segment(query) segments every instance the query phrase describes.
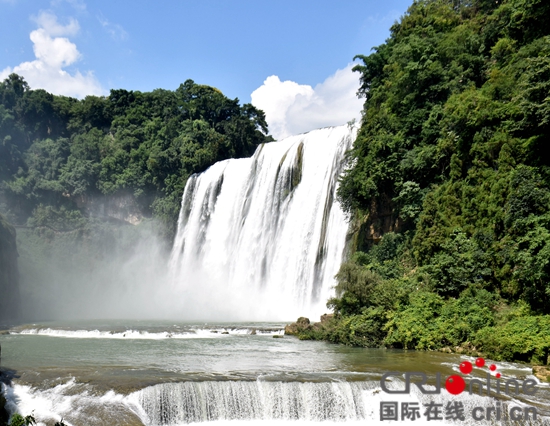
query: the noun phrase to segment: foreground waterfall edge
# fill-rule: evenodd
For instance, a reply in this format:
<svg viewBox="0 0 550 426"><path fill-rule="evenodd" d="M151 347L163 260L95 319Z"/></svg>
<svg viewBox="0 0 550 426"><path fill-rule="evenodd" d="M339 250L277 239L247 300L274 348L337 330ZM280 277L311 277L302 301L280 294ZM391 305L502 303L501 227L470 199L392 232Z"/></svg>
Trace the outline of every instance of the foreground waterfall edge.
<svg viewBox="0 0 550 426"><path fill-rule="evenodd" d="M434 403L443 407L449 403L456 402L455 396L444 393L437 395L423 395L414 386L408 395L387 394L381 391L380 380L363 380L355 381L339 380L308 382L287 382L266 380L244 381L194 381L158 384L124 395L111 390L101 395L94 394L89 385L78 383L73 379L48 389L42 390L23 385L8 387L2 384L2 391L6 397L8 411L15 412L22 404L27 412L31 405L38 409L41 420L58 420L65 415L73 420L102 424L102 420L110 419L128 424L141 424L149 426L178 426L188 424L247 424L251 421L257 421L263 424L278 424L283 425L301 423L316 424L346 424L382 423L379 410L382 403L407 403L423 407ZM511 407L523 407L525 403L514 398L501 401L490 397L466 394L461 396L460 402L465 414L463 424L471 425L491 423L475 421L470 415L474 409L488 411L502 408L505 412ZM400 390L405 384L399 377L385 384L387 389ZM547 424L547 419L543 416L528 424ZM452 420L446 421L441 417L440 424L457 424ZM103 415L98 419L93 413L99 413ZM68 422L68 426L80 424ZM508 423L505 414L504 425Z"/></svg>
<svg viewBox="0 0 550 426"><path fill-rule="evenodd" d="M170 259L169 270L176 300L184 305L188 317L224 320L288 320L301 315L318 316L326 311L325 303L332 294L334 278L344 256L348 226L345 216L336 199L338 180L344 165L344 154L351 146L356 134L356 128L342 126L321 129L259 146L252 158L226 160L215 164L204 172L189 178L183 196L177 231Z"/></svg>

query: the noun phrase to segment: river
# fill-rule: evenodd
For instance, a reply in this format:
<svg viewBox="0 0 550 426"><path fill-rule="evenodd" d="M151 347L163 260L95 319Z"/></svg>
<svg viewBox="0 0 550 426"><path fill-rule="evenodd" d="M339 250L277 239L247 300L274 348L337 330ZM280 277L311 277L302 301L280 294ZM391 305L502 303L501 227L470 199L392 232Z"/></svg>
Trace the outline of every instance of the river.
<svg viewBox="0 0 550 426"><path fill-rule="evenodd" d="M424 372L433 386L437 372L444 378L459 373L459 365L463 360L475 361L470 357L433 352L354 348L322 342L302 341L290 336L283 336L283 323L191 323L136 321L71 322L31 324L10 329L8 334L0 335L2 349L1 370L4 380L12 383L2 385L10 409L19 411L25 415L33 413L41 425L51 425L63 418L68 425L177 425L194 423L219 424L311 424L350 423L354 424L399 423L380 419L381 401L416 404L421 408L417 423L428 421L424 413L426 404L458 401L463 405L465 420L459 424L508 424L504 413L500 422L475 421L471 411L480 406L477 415L485 415L487 407L501 407L503 413L514 407L535 407L538 414L537 424L543 424L549 416L550 386L538 382L527 365L496 362L503 381L513 378L521 382L530 379L537 383L535 395L505 395L488 397L466 392L454 397L442 387L440 395L423 395L414 384L409 394L390 394L382 390L380 380L384 373L397 372L385 380L387 390L403 389L405 372ZM487 366L472 373L481 378L488 374ZM456 424L455 420L443 418L440 423Z"/></svg>

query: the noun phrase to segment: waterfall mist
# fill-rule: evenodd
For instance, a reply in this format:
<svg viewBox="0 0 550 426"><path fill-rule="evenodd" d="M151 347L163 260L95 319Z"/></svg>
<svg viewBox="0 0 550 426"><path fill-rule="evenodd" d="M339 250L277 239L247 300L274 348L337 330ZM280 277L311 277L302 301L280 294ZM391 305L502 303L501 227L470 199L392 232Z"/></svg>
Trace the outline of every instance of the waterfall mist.
<svg viewBox="0 0 550 426"><path fill-rule="evenodd" d="M153 318L192 321L233 321L292 320L301 315L317 317L326 311L326 301L331 296L334 278L344 254L348 225L335 196L345 151L351 146L356 130L344 126L322 129L260 146L252 157L222 161L188 180L183 197L177 233L171 249L160 237L159 227L153 220L131 225L120 220L115 223L97 221L85 232L56 233L47 229L18 229L18 241L23 315L25 320L116 318L140 319Z"/></svg>
<svg viewBox="0 0 550 426"><path fill-rule="evenodd" d="M127 224L97 223L84 234L73 232L55 234L48 230L18 230L19 265L21 280L22 315L25 320L116 318L166 318L177 314L167 312L165 300L169 299L166 275L166 261L169 251L160 237L159 227L151 220L135 226Z"/></svg>

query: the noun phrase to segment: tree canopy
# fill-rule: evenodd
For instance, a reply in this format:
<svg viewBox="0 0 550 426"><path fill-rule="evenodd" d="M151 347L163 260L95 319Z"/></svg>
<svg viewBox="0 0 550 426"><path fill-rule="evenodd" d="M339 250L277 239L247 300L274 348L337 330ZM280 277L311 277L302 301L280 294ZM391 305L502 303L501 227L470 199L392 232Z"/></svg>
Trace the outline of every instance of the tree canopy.
<svg viewBox="0 0 550 426"><path fill-rule="evenodd" d="M349 157L349 166L341 181L339 197L355 228L354 255L338 274L338 297L329 303L343 319L331 340L360 342L354 331L369 323L371 333L364 338L372 345L372 330L379 330L376 343L404 347L431 348L476 341L481 348L496 323L503 327L515 315L550 315L550 157L547 153L550 132L550 3L543 0L417 0L391 29L391 37L369 55L357 55L360 63L353 69L360 74L360 94L365 97L362 126ZM550 354L550 343L546 342L545 351ZM547 319L532 324L547 324Z"/></svg>
<svg viewBox="0 0 550 426"><path fill-rule="evenodd" d="M106 195L123 194L133 197L143 213L161 218L173 229L178 214L181 196L187 179L191 174L201 172L218 160L250 156L259 144L269 140L264 113L250 104L240 105L238 99L229 99L217 89L188 80L173 91L160 89L149 92L111 90L108 97L88 96L81 100L51 94L41 89L32 90L22 77L12 74L0 84L0 190L4 200L3 210L20 224L42 212L43 220L53 220L53 214L86 214L86 205L95 198ZM43 217L48 210L50 219Z"/></svg>

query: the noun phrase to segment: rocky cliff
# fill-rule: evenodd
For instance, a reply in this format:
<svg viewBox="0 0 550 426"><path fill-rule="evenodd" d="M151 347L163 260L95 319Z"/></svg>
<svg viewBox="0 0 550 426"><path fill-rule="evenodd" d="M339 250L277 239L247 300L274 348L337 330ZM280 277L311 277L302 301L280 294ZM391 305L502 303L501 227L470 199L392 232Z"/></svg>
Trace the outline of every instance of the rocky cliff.
<svg viewBox="0 0 550 426"><path fill-rule="evenodd" d="M15 229L0 214L0 322L10 321L18 318L20 309L19 278L17 263L18 255L16 245L16 238Z"/></svg>

